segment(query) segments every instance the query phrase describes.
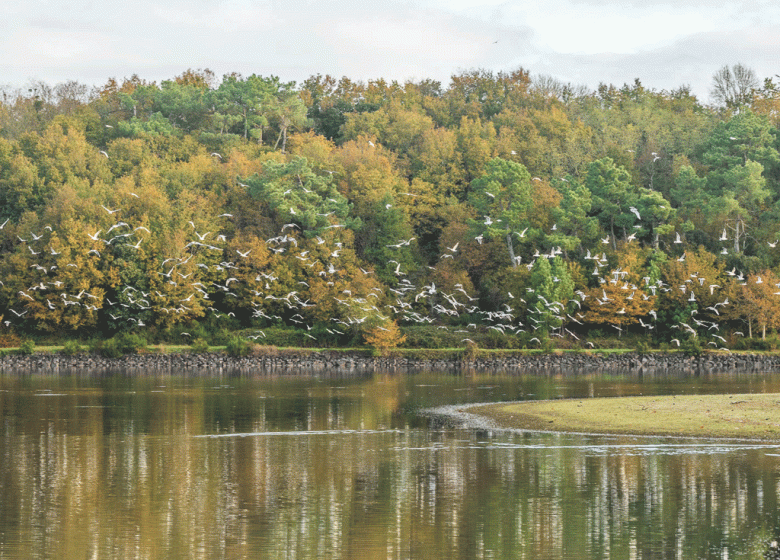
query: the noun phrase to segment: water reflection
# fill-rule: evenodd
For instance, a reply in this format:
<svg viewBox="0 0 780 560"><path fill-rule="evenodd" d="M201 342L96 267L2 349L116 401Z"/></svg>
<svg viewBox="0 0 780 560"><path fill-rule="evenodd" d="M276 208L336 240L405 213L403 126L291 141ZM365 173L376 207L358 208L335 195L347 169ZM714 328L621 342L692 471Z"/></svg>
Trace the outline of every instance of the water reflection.
<svg viewBox="0 0 780 560"><path fill-rule="evenodd" d="M0 376L0 558L333 558L358 559L457 558L736 558L759 554L779 532L780 448L773 444L517 433L465 428L418 413L445 404L533 398L691 392L780 392L779 377L753 375L705 378L675 376L647 379L592 376L535 378L502 376L388 375L357 379L234 378L41 376Z"/></svg>

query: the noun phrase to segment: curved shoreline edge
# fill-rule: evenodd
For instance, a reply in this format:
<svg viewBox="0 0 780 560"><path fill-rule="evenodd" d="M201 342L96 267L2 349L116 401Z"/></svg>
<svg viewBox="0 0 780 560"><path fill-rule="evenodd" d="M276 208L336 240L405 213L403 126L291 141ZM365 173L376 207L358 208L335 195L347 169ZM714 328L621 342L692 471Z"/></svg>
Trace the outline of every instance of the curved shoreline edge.
<svg viewBox="0 0 780 560"><path fill-rule="evenodd" d="M68 356L55 353L35 353L31 355L0 355L0 373L16 371L61 372L76 370L103 372L121 370L157 372L196 372L256 374L316 374L355 375L384 371L413 372L417 371L480 372L500 372L514 374L618 373L661 373L671 370L687 373L736 372L780 372L780 354L705 354L699 357L692 357L679 353L653 353L640 355L634 352L605 354L591 353L516 354L480 357L469 360L457 357L443 358L416 358L404 356L373 357L363 354L332 351L308 352L282 351L276 354L235 357L220 353L149 353L131 354L112 359L89 353Z"/></svg>
<svg viewBox="0 0 780 560"><path fill-rule="evenodd" d="M455 414L461 414L468 424L475 416L479 423L495 426L499 429L540 432L619 436L755 440L780 442L780 393L748 393L744 394L706 394L627 396L623 397L580 398L479 404L455 409Z"/></svg>

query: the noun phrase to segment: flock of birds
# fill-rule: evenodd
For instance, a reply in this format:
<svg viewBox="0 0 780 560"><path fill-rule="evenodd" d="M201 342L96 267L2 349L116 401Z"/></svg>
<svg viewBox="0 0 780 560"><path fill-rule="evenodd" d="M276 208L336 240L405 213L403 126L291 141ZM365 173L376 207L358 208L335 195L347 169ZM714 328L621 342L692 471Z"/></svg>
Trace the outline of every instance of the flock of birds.
<svg viewBox="0 0 780 560"><path fill-rule="evenodd" d="M688 302L697 302L696 290L708 290L711 297L720 286L695 273L679 287L644 278L641 287L626 281L627 271L610 268L606 254L591 255L590 249L584 258L595 263L593 274L601 284L622 285L619 292L602 289L600 296L578 291L569 300L556 301L528 287L524 298L507 291L501 306L485 311L461 283L446 291L431 281L420 285L412 281L417 271L403 270L401 262L391 259L397 284L383 287L377 282L364 293L354 293L345 278L345 274L374 274L362 268L349 272L338 264L344 245L336 235L314 237L319 257L310 250L298 250L300 226L294 221L284 225L278 235L264 241L270 252L278 258L296 258L299 265L334 289L341 285L338 295L329 294L344 311L331 318L326 330L336 337L374 317L380 330L388 319L417 324L430 324L462 334L461 344L475 342L467 335L479 328L515 335L525 332L530 343L541 344L545 335L572 338L589 347L594 344L580 339L573 324L584 325L584 307L611 303L621 294L623 306L615 314L626 315L626 306L635 296L646 301L661 291L679 289L688 294ZM307 309L322 303L303 298L310 284L304 279L297 282L302 288L282 293L273 287L279 279L267 270L253 270L250 276L232 273L243 268L252 250L228 249L225 234L199 233L194 222L188 222L190 236L181 255L164 259L154 274L165 288L154 289L150 278L142 284L125 283L113 292L114 300L102 289L72 289L59 269L79 266L57 258L62 254L46 242L53 229L47 225L41 233L17 238L37 261L30 266L38 274L32 284L17 291L1 324L7 328L29 319L30 310L51 311L73 307L86 312L107 314L116 326L145 327L156 312L196 317L200 312L234 316L241 297L250 297L251 317L268 322L294 324L313 340L311 317L306 319ZM101 207L115 223L86 235L91 246L86 255L93 260L105 257L101 251L138 251L152 233L143 225L134 226L122 219L122 208ZM706 331L714 347L728 351L716 319L729 303L727 298L699 311L692 305L688 317L672 326L691 337ZM525 266L532 270L538 258L551 259L561 254L560 248L552 248L548 254L537 251ZM637 317L640 326L649 332L655 328L656 310L650 309L645 318ZM442 251L441 260L457 258L460 241ZM414 236L386 246L400 252L415 240ZM463 327L447 326L464 322L455 320L465 313L476 319ZM333 223L325 229L337 232L344 225ZM256 340L266 336L262 329L249 336ZM733 270L728 273L744 282L744 276ZM499 221L485 215L485 226ZM641 221L640 211L631 206L630 211ZM219 305L230 297L234 300L231 306ZM612 326L621 333L624 327L616 322ZM225 213L216 218L230 219L233 215ZM684 243L678 233L673 243ZM527 229L515 234L524 239ZM634 234L625 239L629 243L636 239ZM295 220L295 209L290 209L291 218ZM728 240L725 229L721 241ZM483 235L474 237L481 244ZM670 340L680 346L679 338ZM609 235L601 243L610 243ZM685 252L677 260L685 261ZM227 256L235 254L233 262Z"/></svg>

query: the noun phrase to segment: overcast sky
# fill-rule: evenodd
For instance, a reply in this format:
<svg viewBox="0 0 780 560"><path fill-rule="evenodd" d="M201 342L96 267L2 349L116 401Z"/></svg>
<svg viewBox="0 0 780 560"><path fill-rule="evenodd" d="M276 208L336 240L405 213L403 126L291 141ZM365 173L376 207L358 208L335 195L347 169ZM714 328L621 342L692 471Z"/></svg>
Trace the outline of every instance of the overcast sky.
<svg viewBox="0 0 780 560"><path fill-rule="evenodd" d="M431 78L448 85L451 74L475 68L510 71L521 66L535 75L543 74L594 89L600 82L622 85L639 78L647 88L670 90L687 84L702 101L708 101L712 75L719 67L741 63L755 70L759 80L780 73L780 3L776 0L749 0L722 2L707 0L550 0L546 1L404 0L125 0L121 2L82 0L4 0L0 25L0 84L18 88L36 79L53 85L71 79L95 86L134 74L151 81L169 80L189 68L209 68L219 76L229 72L278 76L285 81L299 81L318 73L364 81L376 78L404 81Z"/></svg>

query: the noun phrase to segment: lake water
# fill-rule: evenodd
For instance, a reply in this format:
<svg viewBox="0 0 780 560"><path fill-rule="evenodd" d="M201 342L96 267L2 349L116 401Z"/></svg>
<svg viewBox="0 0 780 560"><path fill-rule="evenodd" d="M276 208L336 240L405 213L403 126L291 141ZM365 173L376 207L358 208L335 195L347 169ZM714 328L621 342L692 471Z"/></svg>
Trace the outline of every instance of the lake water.
<svg viewBox="0 0 780 560"><path fill-rule="evenodd" d="M453 404L510 400L648 394L780 392L778 375L658 376L540 376L424 374L346 378L134 376L14 375L0 374L0 558L84 558L443 559L762 558L780 532L780 444L508 432L466 426L426 410Z"/></svg>

